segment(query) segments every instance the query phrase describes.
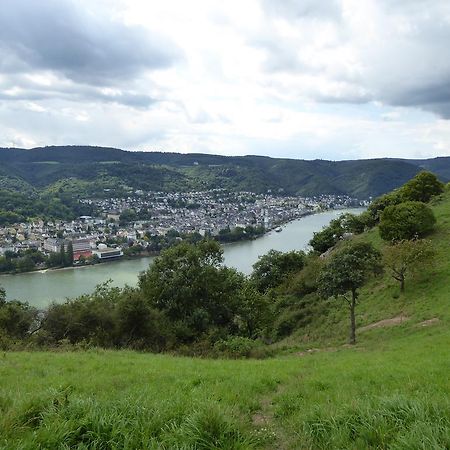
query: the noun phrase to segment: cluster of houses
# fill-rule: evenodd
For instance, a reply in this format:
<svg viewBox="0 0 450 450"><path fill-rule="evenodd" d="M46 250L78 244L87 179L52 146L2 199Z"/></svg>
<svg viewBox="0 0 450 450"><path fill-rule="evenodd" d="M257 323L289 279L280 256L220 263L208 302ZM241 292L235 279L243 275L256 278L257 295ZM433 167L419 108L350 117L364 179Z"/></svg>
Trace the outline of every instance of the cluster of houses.
<svg viewBox="0 0 450 450"><path fill-rule="evenodd" d="M249 226L263 226L267 231L281 224L322 209L337 208L363 205L363 203L345 196L323 196L309 198L245 192L234 193L219 189L202 192L178 193L148 192L138 191L125 198L85 199L81 202L91 205L95 212L94 216L82 216L72 221L44 221L39 219L0 228L0 256L9 251L15 253L22 250L35 249L47 254L61 251L61 246L67 251L71 242L75 261L95 255L100 261L123 256L121 245L110 248L105 243L113 241L138 244L145 248L148 244L148 236L163 236L171 230L181 233L197 232L201 235L217 235L223 229L245 228Z"/></svg>

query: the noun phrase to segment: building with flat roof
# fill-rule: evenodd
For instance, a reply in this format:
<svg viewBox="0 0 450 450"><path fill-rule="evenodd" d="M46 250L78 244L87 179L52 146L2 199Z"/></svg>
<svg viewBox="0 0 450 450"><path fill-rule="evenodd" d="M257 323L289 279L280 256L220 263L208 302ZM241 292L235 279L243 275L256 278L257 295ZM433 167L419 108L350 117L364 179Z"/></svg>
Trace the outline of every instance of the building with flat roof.
<svg viewBox="0 0 450 450"><path fill-rule="evenodd" d="M123 256L123 252L122 252L121 248L100 248L95 250L94 251L93 249L92 254L97 256L100 260L106 260L119 258Z"/></svg>

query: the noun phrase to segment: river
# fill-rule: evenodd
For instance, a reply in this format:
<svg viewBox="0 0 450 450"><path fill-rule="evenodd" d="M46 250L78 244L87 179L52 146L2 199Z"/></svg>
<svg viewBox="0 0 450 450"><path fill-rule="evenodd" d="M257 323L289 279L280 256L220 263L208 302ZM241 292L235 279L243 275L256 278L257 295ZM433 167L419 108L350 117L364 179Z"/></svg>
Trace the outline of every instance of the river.
<svg viewBox="0 0 450 450"><path fill-rule="evenodd" d="M68 297L73 297L92 292L97 284L112 279L115 286L136 285L139 273L147 268L152 262L155 257L144 257L138 259L122 260L91 266L58 270L49 270L45 272L35 272L13 275L0 275L0 284L6 291L8 300L14 299L25 301L36 307L44 307L53 301L61 302ZM253 265L259 257L272 249L281 251L300 250L305 250L315 231L319 231L333 219L346 212L361 213L362 209L345 209L329 211L304 217L284 225L281 233L273 231L255 240L228 244L224 246L224 257L226 266L234 267L246 274L250 273Z"/></svg>

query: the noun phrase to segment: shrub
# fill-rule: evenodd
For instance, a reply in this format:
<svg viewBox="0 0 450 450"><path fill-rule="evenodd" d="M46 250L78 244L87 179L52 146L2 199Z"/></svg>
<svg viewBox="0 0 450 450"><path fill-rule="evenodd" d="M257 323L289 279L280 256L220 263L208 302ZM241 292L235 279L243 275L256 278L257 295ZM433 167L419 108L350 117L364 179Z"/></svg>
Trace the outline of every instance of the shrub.
<svg viewBox="0 0 450 450"><path fill-rule="evenodd" d="M382 239L388 241L398 241L406 239L408 240L417 237L422 237L431 232L436 222L433 212L428 206L421 202L409 201L398 205L388 206L382 213L379 229Z"/></svg>
<svg viewBox="0 0 450 450"><path fill-rule="evenodd" d="M222 353L226 356L234 358L249 357L252 350L258 346L258 342L251 339L244 337L237 336L226 339L217 341L214 346L215 350L216 350Z"/></svg>
<svg viewBox="0 0 450 450"><path fill-rule="evenodd" d="M444 189L444 184L440 182L436 176L432 172L422 171L404 185L401 189L403 199L409 201L418 201L426 203L430 201L432 197L443 193Z"/></svg>

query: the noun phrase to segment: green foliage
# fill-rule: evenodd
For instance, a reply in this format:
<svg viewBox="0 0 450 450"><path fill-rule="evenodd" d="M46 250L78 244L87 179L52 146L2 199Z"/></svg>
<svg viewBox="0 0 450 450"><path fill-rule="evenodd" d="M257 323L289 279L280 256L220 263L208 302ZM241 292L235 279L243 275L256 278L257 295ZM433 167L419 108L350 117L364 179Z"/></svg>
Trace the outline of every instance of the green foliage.
<svg viewBox="0 0 450 450"><path fill-rule="evenodd" d="M368 213L371 221L374 225L380 221L381 215L384 210L389 206L397 205L403 201L402 195L399 189L381 196L377 198L369 205L368 209Z"/></svg>
<svg viewBox="0 0 450 450"><path fill-rule="evenodd" d="M195 245L183 242L162 252L146 272L140 275L139 286L148 302L163 313L175 324L178 336L180 340L192 341L212 327L221 327L228 328L232 327L234 316L238 308L237 301L243 281L243 276L234 270L222 266L223 258L221 247L216 241L204 240Z"/></svg>
<svg viewBox="0 0 450 450"><path fill-rule="evenodd" d="M406 239L412 239L418 237L422 237L430 233L435 226L436 220L432 210L425 204L421 202L409 201L400 204L386 207L382 213L379 227L380 235L385 241L398 241Z"/></svg>
<svg viewBox="0 0 450 450"><path fill-rule="evenodd" d="M339 227L334 224L329 226L318 232L315 232L312 239L310 240L309 244L313 249L315 251L319 253L323 253L334 246L339 240L343 233L343 229L339 226Z"/></svg>
<svg viewBox="0 0 450 450"><path fill-rule="evenodd" d="M253 339L262 336L269 325L271 321L271 316L272 310L269 299L258 291L252 282L246 281L243 285L240 291L238 307L238 315L239 331L246 336Z"/></svg>
<svg viewBox="0 0 450 450"><path fill-rule="evenodd" d="M131 347L137 349L150 349L154 351L162 351L166 346L168 337L166 320L157 310L151 307L143 297L139 291L126 288L122 293L115 307L116 311L115 318L117 329L117 337L118 345L122 347Z"/></svg>
<svg viewBox="0 0 450 450"><path fill-rule="evenodd" d="M284 193L306 195L342 193L361 198L380 195L403 184L419 171L419 165L428 167L445 180L449 179L449 159L441 158L438 163L434 160L412 161L384 160L368 160L335 162L319 160L310 161L249 156L243 157L227 157L215 155L163 153L157 152L126 152L116 149L75 146L37 148L30 152L25 150L11 149L0 150L0 163L6 174L0 174L0 185L17 191L28 192L34 188L52 197L60 198L63 204L74 210L76 205L72 202L68 203L71 198L105 196L105 189L117 196L123 195L130 189L182 191L222 188L238 191L266 192L270 188L274 193L282 189Z"/></svg>
<svg viewBox="0 0 450 450"><path fill-rule="evenodd" d="M283 291L286 291L297 296L303 296L317 291L319 284L319 275L324 264L324 260L313 254L309 254L306 262L305 267L291 278L283 286Z"/></svg>
<svg viewBox="0 0 450 450"><path fill-rule="evenodd" d="M67 251L65 257L65 266L72 266L73 264L74 253L73 249L73 245L72 241L69 241L67 248Z"/></svg>
<svg viewBox="0 0 450 450"><path fill-rule="evenodd" d="M119 220L121 225L124 225L131 222L138 220L138 216L136 212L134 210L130 209L125 209L120 215Z"/></svg>
<svg viewBox="0 0 450 450"><path fill-rule="evenodd" d="M386 194L374 200L368 208L368 212L370 216L370 221L372 226L379 222L383 212L387 207L397 205L403 202L408 202L413 201L427 203L434 197L442 193L444 189L444 186L433 173L422 171L402 186L394 191Z"/></svg>
<svg viewBox="0 0 450 450"><path fill-rule="evenodd" d="M17 301L5 301L5 293L3 289L0 289L0 335L2 334L13 339L25 339L31 330L37 319L37 310L29 305L30 304Z"/></svg>
<svg viewBox="0 0 450 450"><path fill-rule="evenodd" d="M223 356L235 358L248 357L250 356L252 351L258 346L258 343L252 339L245 337L238 336L234 336L226 339L218 340L214 345L214 349L221 353Z"/></svg>
<svg viewBox="0 0 450 450"><path fill-rule="evenodd" d="M407 201L417 201L427 203L435 196L441 194L444 190L444 184L438 180L435 174L426 171L422 171L409 181L402 186L401 191L403 199Z"/></svg>
<svg viewBox="0 0 450 450"><path fill-rule="evenodd" d="M415 240L402 240L397 242L390 246L385 247L383 254L383 259L386 266L390 269L392 277L400 283L400 289L403 293L405 286L405 279L410 276L421 271L426 267L431 265L435 256L435 252L431 241L427 240L413 239Z"/></svg>
<svg viewBox="0 0 450 450"><path fill-rule="evenodd" d="M381 269L380 253L370 244L363 242L350 242L334 253L332 255L323 268L318 282L320 294L325 297L332 297L345 296L348 292L355 291L364 285L371 274L379 273Z"/></svg>
<svg viewBox="0 0 450 450"><path fill-rule="evenodd" d="M358 290L363 286L372 274L380 273L381 269L381 255L372 245L364 242L352 242L335 252L322 270L319 280L319 294L324 297L343 297L349 305L350 309L350 343L354 344L356 340L355 307L359 294ZM346 297L350 292L351 298Z"/></svg>
<svg viewBox="0 0 450 450"><path fill-rule="evenodd" d="M357 234L361 234L364 230L366 226L365 216L352 214L350 212L345 214L341 215L339 219L342 227L347 233Z"/></svg>
<svg viewBox="0 0 450 450"><path fill-rule="evenodd" d="M305 261L305 254L301 251L282 252L274 250L270 250L267 254L260 256L258 260L253 266L251 278L258 290L263 293L278 286L292 273L300 270L303 268Z"/></svg>
<svg viewBox="0 0 450 450"><path fill-rule="evenodd" d="M248 226L244 228L238 226L231 231L229 227L224 229L220 230L218 236L216 237L219 242L235 242L255 238L263 234L264 232L264 227L260 226Z"/></svg>

